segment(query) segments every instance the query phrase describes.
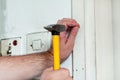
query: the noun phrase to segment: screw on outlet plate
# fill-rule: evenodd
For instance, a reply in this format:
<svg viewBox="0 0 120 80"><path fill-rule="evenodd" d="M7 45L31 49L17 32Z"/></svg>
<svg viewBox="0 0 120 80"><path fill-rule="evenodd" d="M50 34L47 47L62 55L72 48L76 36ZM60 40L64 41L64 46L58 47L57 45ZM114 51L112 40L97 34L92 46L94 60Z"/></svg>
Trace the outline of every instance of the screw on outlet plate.
<svg viewBox="0 0 120 80"><path fill-rule="evenodd" d="M10 42L9 45L7 52L7 55L11 56L12 52L12 47Z"/></svg>

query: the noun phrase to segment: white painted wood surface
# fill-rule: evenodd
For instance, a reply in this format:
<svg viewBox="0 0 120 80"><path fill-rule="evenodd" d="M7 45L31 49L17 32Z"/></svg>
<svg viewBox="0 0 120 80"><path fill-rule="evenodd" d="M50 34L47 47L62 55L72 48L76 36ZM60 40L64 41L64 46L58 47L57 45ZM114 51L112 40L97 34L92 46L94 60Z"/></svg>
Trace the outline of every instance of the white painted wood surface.
<svg viewBox="0 0 120 80"><path fill-rule="evenodd" d="M120 80L120 0L112 0L112 6L113 4L112 9L113 23L113 47L114 51L113 49L114 61L114 80Z"/></svg>
<svg viewBox="0 0 120 80"><path fill-rule="evenodd" d="M95 10L95 3L94 2L96 1L92 0L85 0L85 51L86 57L85 55L86 59L85 57L86 61L86 80L96 80L96 31L95 28L96 30L95 21L95 12L94 14Z"/></svg>
<svg viewBox="0 0 120 80"><path fill-rule="evenodd" d="M114 80L113 77L113 52L112 37L112 11L111 0L95 0L95 18L96 34L96 57L97 73L97 80Z"/></svg>
<svg viewBox="0 0 120 80"><path fill-rule="evenodd" d="M72 18L76 19L80 24L81 28L80 26L79 32L76 39L76 43L74 47L73 54L73 58L74 60L73 61L74 65L73 63L74 67L73 65L74 71L73 76L74 74L74 80L85 80L85 76L86 78L85 73L85 53L84 55L85 51L84 46L85 48L84 42L85 44L84 37L84 26L85 26L84 22L85 24L84 19L84 0L72 0Z"/></svg>
<svg viewBox="0 0 120 80"><path fill-rule="evenodd" d="M80 29L76 40L76 44L74 49L73 60L74 58L74 80L96 80L96 70L95 66L96 68L95 61L95 29L94 22L95 24L94 17L94 0L74 0L73 3L73 18L77 20L80 24L81 28Z"/></svg>
<svg viewBox="0 0 120 80"><path fill-rule="evenodd" d="M78 80L113 80L113 54L112 37L112 14L111 10L112 10L111 0L74 0L73 3L73 18L74 18L81 24L81 28L79 32L78 36L76 40L76 44L74 50L74 74L75 78L73 79ZM83 70L82 69L82 68L86 70L85 71ZM76 70L77 68L77 72Z"/></svg>

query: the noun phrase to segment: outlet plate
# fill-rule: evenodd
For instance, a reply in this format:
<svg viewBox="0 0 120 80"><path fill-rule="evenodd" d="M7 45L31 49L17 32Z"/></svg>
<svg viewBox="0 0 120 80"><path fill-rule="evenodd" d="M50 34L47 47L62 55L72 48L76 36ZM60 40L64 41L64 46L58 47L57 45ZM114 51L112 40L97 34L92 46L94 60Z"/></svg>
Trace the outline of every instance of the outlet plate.
<svg viewBox="0 0 120 80"><path fill-rule="evenodd" d="M26 50L27 48L26 52L29 53L42 52L46 51L50 48L51 42L51 33L47 31L43 31L45 32L41 32L31 33L27 34L27 38L26 36L27 40L26 38L27 47Z"/></svg>
<svg viewBox="0 0 120 80"><path fill-rule="evenodd" d="M1 44L0 42L1 50L1 54L2 56L6 56L19 55L21 54L21 37L17 37L13 38L9 38L1 39Z"/></svg>

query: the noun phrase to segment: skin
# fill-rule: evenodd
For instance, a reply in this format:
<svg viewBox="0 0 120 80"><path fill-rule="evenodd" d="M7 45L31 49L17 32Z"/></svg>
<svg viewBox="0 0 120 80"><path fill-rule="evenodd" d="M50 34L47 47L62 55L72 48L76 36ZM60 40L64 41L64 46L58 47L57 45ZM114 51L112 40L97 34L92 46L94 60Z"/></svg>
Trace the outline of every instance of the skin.
<svg viewBox="0 0 120 80"><path fill-rule="evenodd" d="M54 71L53 68L49 68L45 70L41 76L40 80L73 80L71 76L70 75L69 70L68 70L64 68L62 68L59 70Z"/></svg>
<svg viewBox="0 0 120 80"><path fill-rule="evenodd" d="M12 57L8 56L0 57L0 80L29 80L37 76L40 76L44 69L45 70L47 68L51 67L53 64L53 56L52 47L50 50L46 52L30 54L26 55L18 56L10 56ZM61 49L60 48L61 54L60 52L61 56L61 62L65 61L67 59L71 52L74 46L74 42L78 31L79 25L75 20L71 19L63 18L62 20L58 20L57 24L62 24L66 26L66 31L65 31L61 33L60 34L60 41L61 39L60 43ZM68 25L72 25L70 24L74 25L74 27L70 32L69 37L66 37L67 33L66 35L67 28L68 30Z"/></svg>

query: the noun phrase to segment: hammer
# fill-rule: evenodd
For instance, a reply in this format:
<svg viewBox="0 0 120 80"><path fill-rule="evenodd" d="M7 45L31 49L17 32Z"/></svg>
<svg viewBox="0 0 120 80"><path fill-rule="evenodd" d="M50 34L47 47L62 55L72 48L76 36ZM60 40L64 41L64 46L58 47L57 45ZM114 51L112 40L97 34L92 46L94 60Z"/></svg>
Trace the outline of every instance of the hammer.
<svg viewBox="0 0 120 80"><path fill-rule="evenodd" d="M53 25L49 25L45 27L43 27L52 33L52 38L53 52L53 56L54 62L53 69L55 70L59 70L60 68L60 32L66 31L65 30L65 26L60 24L51 24Z"/></svg>

